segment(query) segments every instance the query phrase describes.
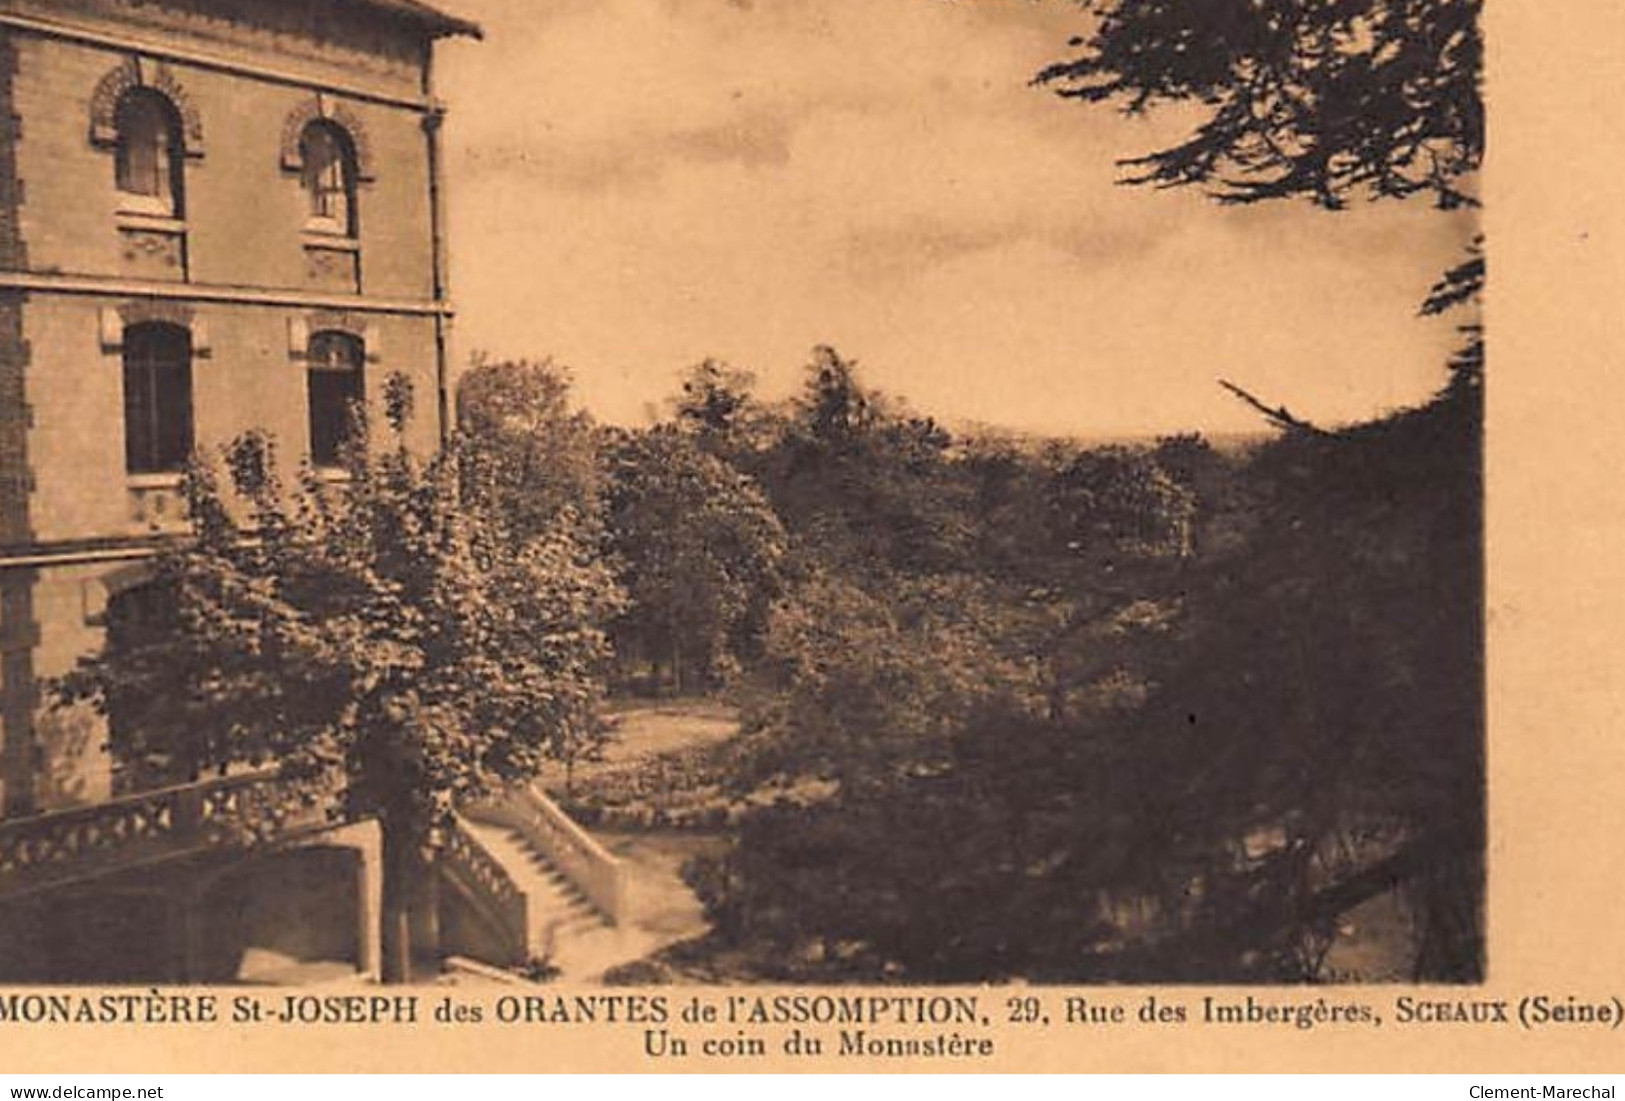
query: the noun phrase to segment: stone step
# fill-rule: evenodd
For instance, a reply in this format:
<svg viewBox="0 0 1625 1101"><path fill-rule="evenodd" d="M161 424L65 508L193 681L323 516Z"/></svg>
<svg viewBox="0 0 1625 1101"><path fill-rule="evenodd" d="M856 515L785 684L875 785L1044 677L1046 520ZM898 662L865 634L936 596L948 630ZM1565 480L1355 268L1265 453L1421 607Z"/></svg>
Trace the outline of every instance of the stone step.
<svg viewBox="0 0 1625 1101"><path fill-rule="evenodd" d="M527 897L530 928L530 947L534 953L564 970L566 960L580 954L571 949L572 943L582 937L611 930L600 914L572 883L529 844L519 832L507 827L465 821L465 827L500 862Z"/></svg>

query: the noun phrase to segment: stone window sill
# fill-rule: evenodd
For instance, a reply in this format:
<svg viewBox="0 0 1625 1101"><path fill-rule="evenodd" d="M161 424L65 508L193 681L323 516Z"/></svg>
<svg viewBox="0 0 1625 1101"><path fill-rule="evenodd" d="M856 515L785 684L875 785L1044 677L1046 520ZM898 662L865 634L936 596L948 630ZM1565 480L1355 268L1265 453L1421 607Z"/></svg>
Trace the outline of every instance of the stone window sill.
<svg viewBox="0 0 1625 1101"><path fill-rule="evenodd" d="M179 471L167 471L165 472L137 473L127 474L127 487L134 490L179 489L184 479L184 473Z"/></svg>
<svg viewBox="0 0 1625 1101"><path fill-rule="evenodd" d="M117 225L120 229L141 231L171 235L184 235L187 230L186 222L169 215L126 209L121 209L116 216Z"/></svg>
<svg viewBox="0 0 1625 1101"><path fill-rule="evenodd" d="M308 226L302 232L302 244L307 248L356 253L360 251L360 241L342 233L313 228Z"/></svg>
<svg viewBox="0 0 1625 1101"><path fill-rule="evenodd" d="M175 209L171 202L161 197L121 191L117 192L117 210L122 213L170 218L175 217Z"/></svg>

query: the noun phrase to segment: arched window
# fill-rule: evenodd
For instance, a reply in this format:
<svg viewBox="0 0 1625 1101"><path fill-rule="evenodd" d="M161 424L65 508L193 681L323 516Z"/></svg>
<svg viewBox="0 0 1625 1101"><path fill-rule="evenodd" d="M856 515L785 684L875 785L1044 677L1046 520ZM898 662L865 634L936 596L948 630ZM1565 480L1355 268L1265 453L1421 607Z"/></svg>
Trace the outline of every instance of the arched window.
<svg viewBox="0 0 1625 1101"><path fill-rule="evenodd" d="M364 397L364 347L360 338L344 332L324 331L311 335L307 354L311 457L314 465L331 467L341 465L345 447L351 439Z"/></svg>
<svg viewBox="0 0 1625 1101"><path fill-rule="evenodd" d="M191 377L191 332L179 325L151 321L126 328L123 343L123 378L126 442L126 464L128 473L178 472L184 468L193 448L193 417Z"/></svg>
<svg viewBox="0 0 1625 1101"><path fill-rule="evenodd" d="M357 164L353 142L342 128L326 120L316 120L306 125L300 140L302 179L308 202L307 230L356 237L357 227L356 193Z"/></svg>
<svg viewBox="0 0 1625 1101"><path fill-rule="evenodd" d="M173 217L183 217L184 145L181 130L181 118L173 104L161 93L145 87L130 88L119 99L115 115L116 138L115 161L116 183L124 208Z"/></svg>

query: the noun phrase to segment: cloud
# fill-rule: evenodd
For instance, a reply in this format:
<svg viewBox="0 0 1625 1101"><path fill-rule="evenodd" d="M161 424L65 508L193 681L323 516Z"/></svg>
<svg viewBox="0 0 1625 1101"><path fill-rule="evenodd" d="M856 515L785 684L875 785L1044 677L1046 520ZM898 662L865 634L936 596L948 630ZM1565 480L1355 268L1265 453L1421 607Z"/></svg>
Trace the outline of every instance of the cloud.
<svg viewBox="0 0 1625 1101"><path fill-rule="evenodd" d="M678 368L712 354L758 370L770 390L789 391L812 343L832 342L863 361L877 383L942 416L1057 430L1253 426L1252 416L1218 391L1213 378L1227 373L1313 418L1347 420L1422 397L1438 384L1450 328L1415 321L1416 304L1471 228L1431 210L1385 204L1332 215L1295 205L1223 210L1194 192L1116 187L1116 158L1165 145L1189 117L1129 120L1031 88L1030 75L1062 52L1080 17L1073 4L1007 0L561 0L460 0L463 13L486 21L492 41L448 53L444 90L456 108L451 133L453 264L463 346L573 362L582 394L606 417L634 419L669 391Z"/></svg>
<svg viewBox="0 0 1625 1101"><path fill-rule="evenodd" d="M474 150L500 148L525 149L527 164L565 164L549 171L566 180L607 175L600 167L577 172L570 162L599 166L624 160L631 175L647 175L647 164L724 153L751 162L778 152L803 123L830 111L876 115L899 111L919 117L981 116L1050 99L1024 83L1061 38L1055 5L1019 0L978 0L964 4L930 0L847 0L743 5L721 0L605 0L589 5L536 5L527 0L467 0L462 9L486 22L491 39L476 46L457 44L448 62L460 107L452 135L454 146ZM982 30L995 11L1007 22L985 36ZM1013 56L1011 42L1026 42Z"/></svg>
<svg viewBox="0 0 1625 1101"><path fill-rule="evenodd" d="M594 193L612 189L647 191L658 186L665 176L687 164L708 165L734 163L748 169L783 166L789 159L792 126L787 119L768 112L741 110L735 116L700 126L672 127L662 131L561 141L547 139L464 147L460 158L464 170L475 175L509 173L540 189Z"/></svg>

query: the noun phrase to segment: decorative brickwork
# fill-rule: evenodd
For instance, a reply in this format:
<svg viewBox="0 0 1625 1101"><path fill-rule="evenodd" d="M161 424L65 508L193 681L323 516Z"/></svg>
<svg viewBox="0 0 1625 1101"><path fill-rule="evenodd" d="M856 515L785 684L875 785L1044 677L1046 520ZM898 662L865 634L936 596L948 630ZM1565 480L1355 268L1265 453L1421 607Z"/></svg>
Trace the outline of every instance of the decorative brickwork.
<svg viewBox="0 0 1625 1101"><path fill-rule="evenodd" d="M289 358L300 362L306 358L311 335L323 332L340 332L362 341L368 362L377 362L380 340L375 327L371 325L365 315L343 310L318 310L289 320Z"/></svg>
<svg viewBox="0 0 1625 1101"><path fill-rule="evenodd" d="M192 328L197 311L190 303L169 300L143 299L131 302L119 308L117 312L125 327L148 323L165 323L188 329Z"/></svg>
<svg viewBox="0 0 1625 1101"><path fill-rule="evenodd" d="M23 333L23 313L26 296L18 292L0 292L0 546L26 543L32 535L28 511L33 478L29 467L28 440L32 417L25 379L31 352ZM27 253L22 240L20 213L23 197L23 182L19 176L15 140L0 141L0 262L10 269L25 266ZM0 33L0 118L9 128L8 140L19 128L14 110L14 82L17 72L17 52L10 33Z"/></svg>
<svg viewBox="0 0 1625 1101"><path fill-rule="evenodd" d="M92 141L99 146L110 148L118 142L118 131L116 118L119 101L131 89L144 87L160 93L173 104L181 119L182 138L186 155L196 159L204 154L202 117L184 88L166 64L132 55L104 76L97 85L91 100L90 132Z"/></svg>
<svg viewBox="0 0 1625 1101"><path fill-rule="evenodd" d="M281 164L285 171L296 172L303 170L302 137L307 126L317 120L325 120L343 129L349 137L355 154L357 178L361 183L375 179L374 162L366 127L359 114L344 101L324 92L305 99L284 121L281 137Z"/></svg>
<svg viewBox="0 0 1625 1101"><path fill-rule="evenodd" d="M34 590L38 581L38 572L30 569L8 569L0 572L0 780L4 780L4 802L0 817L31 813L35 808L35 781L38 770L33 722L38 693L34 675L33 652L39 641L39 628L34 619Z"/></svg>
<svg viewBox="0 0 1625 1101"><path fill-rule="evenodd" d="M21 138L22 120L16 112L13 87L18 65L16 47L10 32L0 31L0 268L8 270L26 270L27 254L23 243L20 222L20 209L24 196L17 163L16 142Z"/></svg>
<svg viewBox="0 0 1625 1101"><path fill-rule="evenodd" d="M39 575L32 569L0 569L0 778L5 790L0 815L28 813L34 809L37 763L32 721L36 693L32 653L39 640L39 628L34 618L33 593ZM22 329L26 295L15 292L0 293L0 545L15 546L31 541L30 501L33 485L28 446L32 419L26 376L31 354ZM0 31L0 124L6 131L0 138L0 265L12 269L27 267L20 220L23 188L18 169L16 142L21 128L14 104L14 81L17 74L17 49L10 33Z"/></svg>
<svg viewBox="0 0 1625 1101"><path fill-rule="evenodd" d="M163 323L186 329L191 333L193 358L206 358L212 351L208 327L193 305L185 301L165 299L136 299L117 307L104 307L100 312L99 323L101 348L104 353L114 353L122 349L126 330L130 327L146 323Z"/></svg>

